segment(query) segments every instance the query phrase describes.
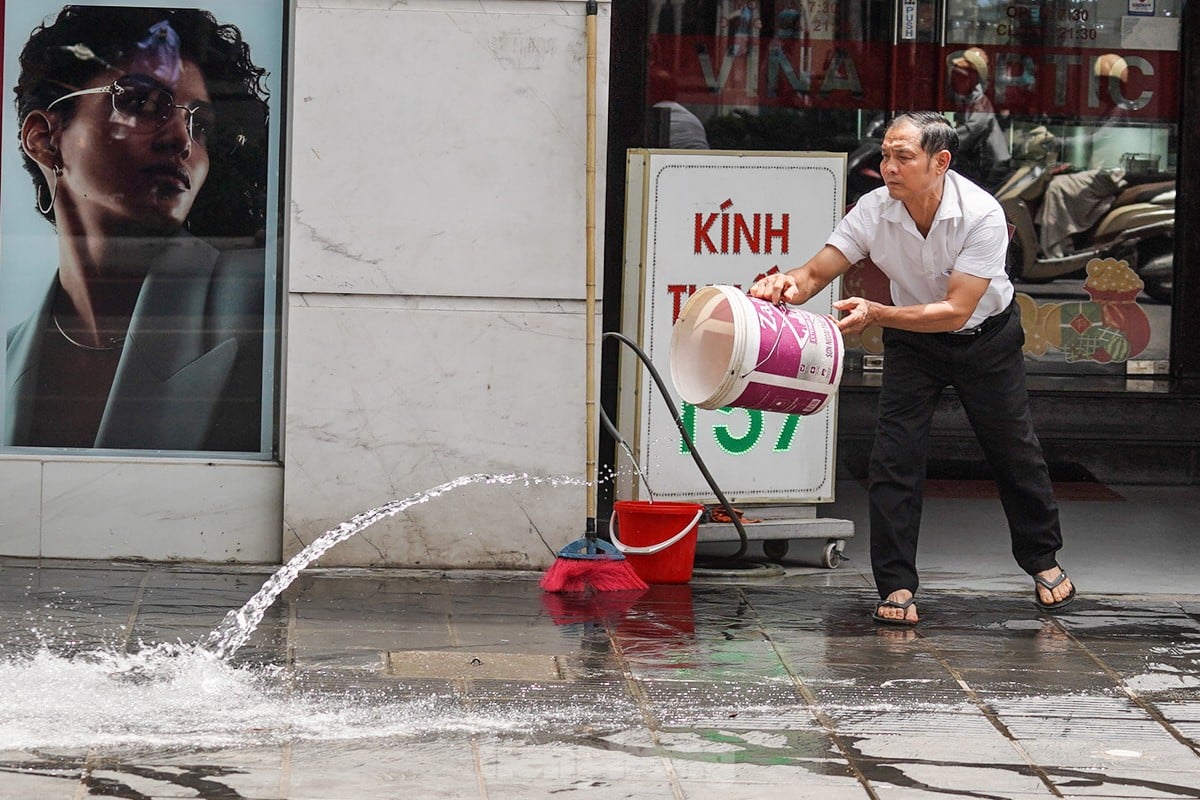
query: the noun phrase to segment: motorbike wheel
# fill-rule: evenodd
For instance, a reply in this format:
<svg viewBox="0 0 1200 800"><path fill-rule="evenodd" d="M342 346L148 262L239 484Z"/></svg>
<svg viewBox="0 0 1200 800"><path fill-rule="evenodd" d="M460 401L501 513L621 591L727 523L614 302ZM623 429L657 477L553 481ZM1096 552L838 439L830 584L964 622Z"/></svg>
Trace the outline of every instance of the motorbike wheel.
<svg viewBox="0 0 1200 800"><path fill-rule="evenodd" d="M1055 278L1029 278L1024 275L1025 258L1023 247L1015 236L1010 240L1006 256L1005 268L1009 278L1014 283L1021 282L1029 284L1044 284L1049 283ZM1072 277L1071 274L1057 277Z"/></svg>
<svg viewBox="0 0 1200 800"><path fill-rule="evenodd" d="M1005 268L1010 280L1015 282L1021 280L1023 271L1024 259L1023 249L1015 236L1010 239L1006 255L1006 259Z"/></svg>
<svg viewBox="0 0 1200 800"><path fill-rule="evenodd" d="M1143 263L1138 271L1139 277L1144 281L1144 290L1152 299L1165 304L1171 304L1173 295L1173 280L1174 274L1173 253L1168 252L1149 258Z"/></svg>

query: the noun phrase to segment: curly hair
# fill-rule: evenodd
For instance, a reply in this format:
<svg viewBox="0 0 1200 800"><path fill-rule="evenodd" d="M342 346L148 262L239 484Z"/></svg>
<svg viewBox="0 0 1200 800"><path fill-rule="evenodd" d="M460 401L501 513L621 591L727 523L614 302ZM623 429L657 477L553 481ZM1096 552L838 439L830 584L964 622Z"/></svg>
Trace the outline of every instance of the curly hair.
<svg viewBox="0 0 1200 800"><path fill-rule="evenodd" d="M211 164L208 177L189 216L189 230L198 235L230 237L263 236L267 201L268 96L264 81L267 71L251 62L250 49L236 25L219 23L209 12L197 9L106 7L66 5L52 23L39 25L31 34L20 56L20 76L14 90L18 119L23 121L30 112L44 109L70 89L81 86L131 55L153 25L166 20L179 35L181 55L195 62L201 70L217 116L217 130L207 145ZM25 169L32 177L35 191L49 190L37 164L22 150ZM55 107L64 109L64 126L69 121L74 101L70 100ZM54 223L53 208L43 216Z"/></svg>

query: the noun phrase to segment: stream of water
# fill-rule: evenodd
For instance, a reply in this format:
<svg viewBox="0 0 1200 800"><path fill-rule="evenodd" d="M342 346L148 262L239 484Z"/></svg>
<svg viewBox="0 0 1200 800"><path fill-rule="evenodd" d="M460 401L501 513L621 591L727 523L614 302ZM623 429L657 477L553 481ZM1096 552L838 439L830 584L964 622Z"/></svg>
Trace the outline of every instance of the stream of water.
<svg viewBox="0 0 1200 800"><path fill-rule="evenodd" d="M480 474L459 477L401 500L396 500L361 513L323 534L298 553L265 582L261 589L241 608L230 612L202 643L202 647L225 659L238 650L245 643L261 621L265 612L302 571L331 548L359 533L377 522L456 489L471 484L511 484L523 481L526 485L545 483L556 485L582 485L583 481L566 477L552 478L535 477L527 474Z"/></svg>
<svg viewBox="0 0 1200 800"><path fill-rule="evenodd" d="M242 607L229 612L207 636L194 643L150 643L131 653L102 649L63 654L60 639L70 641L71 629L38 634L42 646L0 647L0 750L119 746L216 747L307 738L328 740L418 735L459 730L522 730L537 722L537 712L526 719L507 711L496 714L465 713L452 696L399 697L380 690L336 690L294 686L284 666L233 664L230 659L249 639L270 607L302 571L335 546L387 518L470 484L585 485L579 478L482 473L464 476L363 512L319 536L274 573Z"/></svg>

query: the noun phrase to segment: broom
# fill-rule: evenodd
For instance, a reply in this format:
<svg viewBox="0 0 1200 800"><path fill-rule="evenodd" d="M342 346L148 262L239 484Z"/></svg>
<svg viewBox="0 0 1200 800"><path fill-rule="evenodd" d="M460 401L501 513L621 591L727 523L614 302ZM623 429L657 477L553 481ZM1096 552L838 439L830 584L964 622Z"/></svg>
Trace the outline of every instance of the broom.
<svg viewBox="0 0 1200 800"><path fill-rule="evenodd" d="M597 501L595 479L587 481L587 517L584 538L572 541L558 552L554 563L541 579L540 586L546 592L626 591L647 589L648 585L633 569L624 556L611 544L597 538L596 521ZM586 450L585 476L593 477L596 473L595 396L595 242L596 105L596 34L597 0L586 2L586 72L587 80L585 224L586 230L586 297L585 302L586 336L585 420Z"/></svg>

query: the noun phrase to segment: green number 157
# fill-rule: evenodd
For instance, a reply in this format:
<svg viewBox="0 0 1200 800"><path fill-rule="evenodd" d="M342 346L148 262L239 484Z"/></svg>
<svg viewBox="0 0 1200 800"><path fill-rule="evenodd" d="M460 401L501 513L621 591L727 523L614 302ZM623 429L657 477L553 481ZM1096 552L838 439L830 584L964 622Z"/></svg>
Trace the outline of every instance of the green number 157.
<svg viewBox="0 0 1200 800"><path fill-rule="evenodd" d="M734 433L730 424L712 425L712 435L718 445L726 452L733 455L744 454L756 446L762 438L764 431L764 412L760 410L724 407L717 412L727 415L746 414L746 424L737 426L737 430L745 430L739 435ZM784 421L773 448L774 452L785 452L790 450L801 415L789 414L784 416ZM683 402L681 416L686 430L692 441L696 441L696 406ZM681 452L686 455L689 451L681 436L680 444Z"/></svg>

